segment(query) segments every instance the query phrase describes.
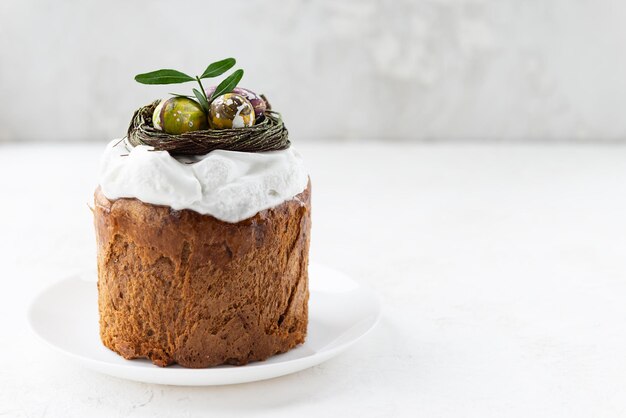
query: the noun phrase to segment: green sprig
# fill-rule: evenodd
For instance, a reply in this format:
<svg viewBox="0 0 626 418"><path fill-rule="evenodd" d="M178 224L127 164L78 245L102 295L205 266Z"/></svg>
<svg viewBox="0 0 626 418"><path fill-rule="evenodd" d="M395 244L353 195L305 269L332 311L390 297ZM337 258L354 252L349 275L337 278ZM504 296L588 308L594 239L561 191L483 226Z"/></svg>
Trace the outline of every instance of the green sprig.
<svg viewBox="0 0 626 418"><path fill-rule="evenodd" d="M238 69L225 79L217 86L215 90L211 96L210 101L214 100L217 97L225 93L232 91L237 85L242 78L244 73L243 69Z"/></svg>
<svg viewBox="0 0 626 418"><path fill-rule="evenodd" d="M233 58L226 58L226 59L212 63L208 66L200 77L201 78L209 78L216 77L221 75L230 69L236 64L236 60Z"/></svg>
<svg viewBox="0 0 626 418"><path fill-rule="evenodd" d="M156 85L173 84L178 84L196 80L200 88L192 90L197 101L204 111L208 114L210 103L217 97L233 90L242 78L244 73L242 69L237 70L223 80L216 88L211 97L207 97L206 92L202 84L201 79L218 77L233 67L236 63L235 58L226 58L209 64L201 76L197 76L193 77L179 71L171 69L162 69L146 73L139 74L135 76L135 80L142 84ZM191 96L170 93L175 96L180 97L187 97L191 99Z"/></svg>
<svg viewBox="0 0 626 418"><path fill-rule="evenodd" d="M143 84L155 84L159 85L166 84L176 84L195 80L194 78L188 75L173 69L162 69L155 71L136 75L135 78L136 81Z"/></svg>

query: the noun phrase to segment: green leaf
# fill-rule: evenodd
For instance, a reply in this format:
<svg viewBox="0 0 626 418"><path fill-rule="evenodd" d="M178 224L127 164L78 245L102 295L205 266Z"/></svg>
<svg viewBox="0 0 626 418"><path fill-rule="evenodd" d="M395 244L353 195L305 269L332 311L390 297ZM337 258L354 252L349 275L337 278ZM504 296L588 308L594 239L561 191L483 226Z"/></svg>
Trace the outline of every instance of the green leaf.
<svg viewBox="0 0 626 418"><path fill-rule="evenodd" d="M210 102L217 97L225 93L231 92L237 85L242 78L244 73L243 69L238 69L220 83L216 88L211 97L208 102Z"/></svg>
<svg viewBox="0 0 626 418"><path fill-rule="evenodd" d="M204 111L208 114L209 110L209 104L207 100L203 94L198 90L194 88L193 91L194 94Z"/></svg>
<svg viewBox="0 0 626 418"><path fill-rule="evenodd" d="M188 98L192 99L193 97L193 96L181 94L175 93L168 93L171 95L175 97L179 97Z"/></svg>
<svg viewBox="0 0 626 418"><path fill-rule="evenodd" d="M163 69L152 72L136 75L135 80L140 83L145 84L173 84L182 83L196 80L190 76L176 70L170 69Z"/></svg>
<svg viewBox="0 0 626 418"><path fill-rule="evenodd" d="M200 77L201 78L207 78L216 77L223 74L235 65L236 61L234 58L226 58L226 59L212 63L208 66Z"/></svg>

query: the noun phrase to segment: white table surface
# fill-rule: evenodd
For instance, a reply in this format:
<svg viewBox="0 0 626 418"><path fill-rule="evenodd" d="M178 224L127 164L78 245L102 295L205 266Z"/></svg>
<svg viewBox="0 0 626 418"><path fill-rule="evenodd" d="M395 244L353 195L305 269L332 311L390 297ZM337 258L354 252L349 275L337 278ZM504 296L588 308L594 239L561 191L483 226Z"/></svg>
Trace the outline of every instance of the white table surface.
<svg viewBox="0 0 626 418"><path fill-rule="evenodd" d="M56 354L32 335L25 322L26 306L38 290L70 274L94 268L96 251L88 204L96 179L100 145L0 146L0 260L2 264L0 300L0 417L193 417L197 416L340 417L416 416L431 417L587 417L625 416L626 408L626 147L455 145L353 145L299 145L312 174L314 193L312 259L338 268L375 289L382 297L385 311L380 325L360 343L329 362L293 375L262 382L232 386L187 388L142 384L109 377L78 367Z"/></svg>

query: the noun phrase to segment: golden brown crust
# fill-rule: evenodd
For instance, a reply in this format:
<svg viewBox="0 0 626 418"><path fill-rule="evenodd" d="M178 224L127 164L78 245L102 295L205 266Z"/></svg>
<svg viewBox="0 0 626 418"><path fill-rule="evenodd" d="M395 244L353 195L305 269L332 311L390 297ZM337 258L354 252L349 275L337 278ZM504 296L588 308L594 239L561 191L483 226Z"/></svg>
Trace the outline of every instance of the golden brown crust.
<svg viewBox="0 0 626 418"><path fill-rule="evenodd" d="M308 318L308 257L310 230L310 186L292 200L235 224L220 221L213 217L188 210L175 211L168 207L147 204L135 199L108 200L98 188L95 193L94 219L98 246L98 292L100 319L100 335L104 345L128 359L145 357L160 366L177 363L185 367L199 368L225 364L241 365L289 350L305 340Z"/></svg>

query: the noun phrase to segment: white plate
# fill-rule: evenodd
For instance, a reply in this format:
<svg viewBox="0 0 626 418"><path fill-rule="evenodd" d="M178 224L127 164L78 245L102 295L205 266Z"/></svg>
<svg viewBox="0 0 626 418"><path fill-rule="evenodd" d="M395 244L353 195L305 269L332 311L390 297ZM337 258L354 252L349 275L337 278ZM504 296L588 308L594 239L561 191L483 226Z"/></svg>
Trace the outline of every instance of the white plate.
<svg viewBox="0 0 626 418"><path fill-rule="evenodd" d="M55 349L88 368L117 377L149 383L196 386L205 385L222 385L249 382L277 377L305 369L327 360L343 351L362 337L376 325L380 316L380 305L377 296L345 275L327 267L311 264L309 268L310 282L309 320L306 343L286 353L274 356L265 361L251 363L244 366L221 366L204 369L187 369L177 366L162 368L153 365L147 359L125 360L102 345L99 338L96 282L94 274L88 275L87 280L80 277L72 277L50 286L37 296L30 307L28 316L31 327L36 334Z"/></svg>

